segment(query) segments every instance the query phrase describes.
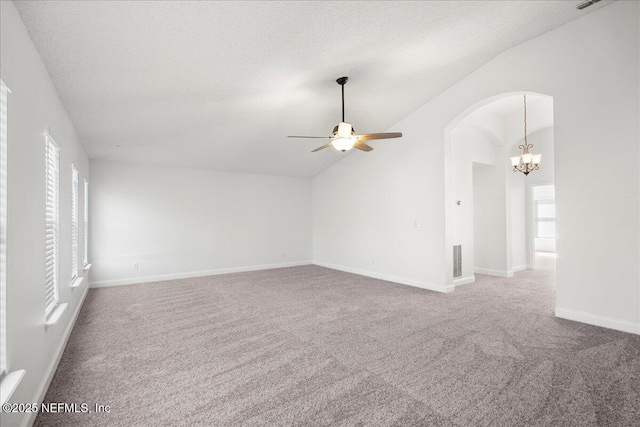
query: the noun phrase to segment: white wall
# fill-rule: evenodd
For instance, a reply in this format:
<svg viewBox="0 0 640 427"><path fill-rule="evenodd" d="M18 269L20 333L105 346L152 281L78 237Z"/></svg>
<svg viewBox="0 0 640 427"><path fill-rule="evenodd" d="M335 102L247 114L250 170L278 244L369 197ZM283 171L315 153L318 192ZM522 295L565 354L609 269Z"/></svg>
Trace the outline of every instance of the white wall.
<svg viewBox="0 0 640 427"><path fill-rule="evenodd" d="M8 102L8 164L7 293L8 371L27 370L25 375L11 398L12 402L37 402L42 398L53 373L78 309L87 289L87 280L78 288L70 289L71 265L71 163L75 163L82 181L89 173L88 159L42 63L12 3L4 1L0 3L1 34L0 62L2 69L2 78L11 90ZM70 304L57 324L45 328L45 219L45 132L48 127L61 148L60 203L60 247L59 290L60 302ZM17 425L23 421L22 414L10 414L2 412L0 418L2 426ZM80 210L83 205L81 190L80 195Z"/></svg>
<svg viewBox="0 0 640 427"><path fill-rule="evenodd" d="M509 193L508 197L509 201L511 250L511 272L525 270L529 266L528 255L528 241L527 204L526 200L527 196L527 180L535 172L531 172L526 178L522 173L515 173L508 167L507 174L507 186ZM511 154L512 156L519 154Z"/></svg>
<svg viewBox="0 0 640 427"><path fill-rule="evenodd" d="M441 280L443 238L433 224L439 222L441 202L429 203L425 197L432 183L423 176L425 170L437 169L441 160L427 158L417 146L406 146L402 149L393 149L405 145L403 140L392 140L373 143L375 150L366 154L357 152L349 155L313 180L313 234L314 260L316 264L437 290L446 291ZM439 239L442 244L434 246L433 242Z"/></svg>
<svg viewBox="0 0 640 427"><path fill-rule="evenodd" d="M479 164L473 164L473 188L474 256L474 273L507 276L509 271L508 259L510 248L507 219L508 215L506 185L504 162L504 147L496 147L498 164L490 166Z"/></svg>
<svg viewBox="0 0 640 427"><path fill-rule="evenodd" d="M499 94L527 91L554 96L556 187L558 218L557 309L559 316L640 333L639 211L639 171L629 165L629 159L638 158L639 112L639 6L637 2L616 2L504 52L393 126L390 130L404 132L401 140L373 141L374 150L370 153L352 153L313 180L314 259L319 263L357 270L372 275L403 278L405 283L427 284L434 289L447 290L451 268L451 250L445 242L445 227L450 227L450 220L445 220L445 204L455 204L451 191L450 146L445 144L445 128L469 109ZM593 206L593 197L597 197L603 202ZM413 227L416 219L422 227Z"/></svg>
<svg viewBox="0 0 640 427"><path fill-rule="evenodd" d="M266 267L284 266L310 262L312 258L311 211L311 183L309 179L290 178L128 164L98 161L91 161L92 243L92 286L123 284ZM133 269L133 263L138 263L139 269Z"/></svg>
<svg viewBox="0 0 640 427"><path fill-rule="evenodd" d="M456 204L453 210L454 217L453 234L453 245L462 245L462 275L455 283L467 283L473 280L475 260L474 225L474 189L473 172L475 163L496 166L496 148L493 142L480 131L474 127L468 126L463 123L452 132L452 159L454 179L454 190Z"/></svg>

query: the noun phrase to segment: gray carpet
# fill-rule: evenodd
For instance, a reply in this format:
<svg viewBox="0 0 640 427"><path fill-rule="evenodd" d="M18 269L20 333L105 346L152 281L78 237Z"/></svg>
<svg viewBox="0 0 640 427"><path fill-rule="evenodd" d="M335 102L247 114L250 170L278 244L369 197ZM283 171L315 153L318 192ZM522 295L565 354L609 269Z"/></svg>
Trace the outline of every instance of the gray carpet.
<svg viewBox="0 0 640 427"><path fill-rule="evenodd" d="M569 426L637 426L640 415L640 337L555 318L553 273L523 271L510 280L479 275L476 284L466 285L447 295L313 266L299 267L90 290L44 402L81 402L111 405L109 414L39 414L36 426L103 426L368 425L516 426L521 425Z"/></svg>

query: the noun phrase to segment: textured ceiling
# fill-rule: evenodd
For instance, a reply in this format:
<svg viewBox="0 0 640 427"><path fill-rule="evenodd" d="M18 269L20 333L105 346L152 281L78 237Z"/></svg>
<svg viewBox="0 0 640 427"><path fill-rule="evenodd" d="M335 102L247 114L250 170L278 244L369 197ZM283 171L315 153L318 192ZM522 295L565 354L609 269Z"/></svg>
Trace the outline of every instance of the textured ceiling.
<svg viewBox="0 0 640 427"><path fill-rule="evenodd" d="M286 139L291 134L328 135L340 119L340 90L334 79L344 75L351 77L346 90L346 118L359 133L381 132L504 50L610 3L604 1L579 13L575 8L577 1L291 2L49 1L14 1L65 107L90 158L252 173L313 177L345 155L368 155L362 152L342 153L329 149L311 154L319 140ZM402 139L371 142L372 147L381 144L402 144Z"/></svg>

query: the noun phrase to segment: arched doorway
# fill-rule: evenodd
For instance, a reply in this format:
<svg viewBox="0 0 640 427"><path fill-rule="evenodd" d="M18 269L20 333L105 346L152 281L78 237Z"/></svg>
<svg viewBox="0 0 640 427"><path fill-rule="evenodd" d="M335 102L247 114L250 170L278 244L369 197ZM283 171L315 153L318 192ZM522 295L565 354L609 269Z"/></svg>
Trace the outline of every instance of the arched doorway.
<svg viewBox="0 0 640 427"><path fill-rule="evenodd" d="M553 184L553 98L547 95L529 92L510 92L486 99L464 110L445 128L445 255L448 287L471 283L475 280L475 273L506 277L510 277L517 271L535 267L536 224L534 217L533 184ZM509 157L519 155L524 136L523 97L527 94L527 133L529 142L534 144L533 151L544 155L539 169L526 176L513 172Z"/></svg>

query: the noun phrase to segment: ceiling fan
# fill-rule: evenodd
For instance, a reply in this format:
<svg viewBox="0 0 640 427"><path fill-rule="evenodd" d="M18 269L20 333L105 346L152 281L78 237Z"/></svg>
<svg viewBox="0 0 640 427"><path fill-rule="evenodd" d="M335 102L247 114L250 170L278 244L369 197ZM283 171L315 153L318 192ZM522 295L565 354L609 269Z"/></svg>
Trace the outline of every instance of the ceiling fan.
<svg viewBox="0 0 640 427"><path fill-rule="evenodd" d="M326 139L331 140L326 144L321 146L311 151L316 152L331 146L340 151L345 152L353 148L368 152L374 149L363 141L378 139L386 139L402 137L402 133L398 132L386 133L360 134L356 134L351 124L346 122L344 118L344 85L348 82L348 77L340 77L335 81L341 86L342 92L342 121L336 126L335 126L331 135L326 137L312 136L287 136L290 138L303 138Z"/></svg>

